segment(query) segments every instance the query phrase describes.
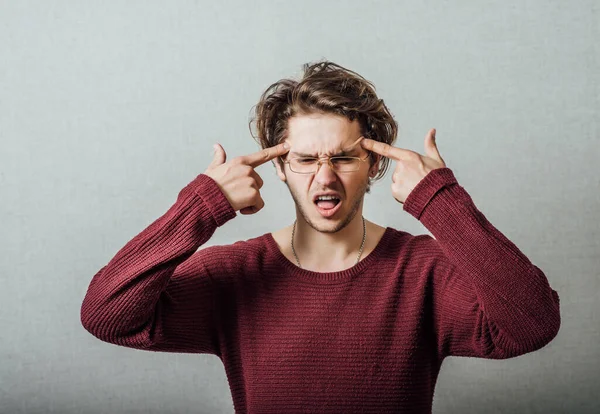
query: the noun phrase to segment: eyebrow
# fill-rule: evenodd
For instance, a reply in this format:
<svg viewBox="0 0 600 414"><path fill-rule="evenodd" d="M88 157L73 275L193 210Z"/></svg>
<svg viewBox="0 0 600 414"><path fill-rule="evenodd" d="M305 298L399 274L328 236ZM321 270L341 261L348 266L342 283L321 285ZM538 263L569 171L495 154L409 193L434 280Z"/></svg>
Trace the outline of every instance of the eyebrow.
<svg viewBox="0 0 600 414"><path fill-rule="evenodd" d="M357 145L363 137L362 134L360 137L347 147L334 154L330 155L330 157L343 156L352 155L356 155L357 150L362 147L357 147ZM294 151L291 151L287 154L294 154L300 157L312 157L316 158L317 157L313 154L302 153Z"/></svg>
<svg viewBox="0 0 600 414"><path fill-rule="evenodd" d="M356 153L356 147L355 149L347 150L343 150L329 156L333 157L340 156L345 156ZM315 157L316 159L316 155L312 154L303 153L292 151L289 153L302 157Z"/></svg>

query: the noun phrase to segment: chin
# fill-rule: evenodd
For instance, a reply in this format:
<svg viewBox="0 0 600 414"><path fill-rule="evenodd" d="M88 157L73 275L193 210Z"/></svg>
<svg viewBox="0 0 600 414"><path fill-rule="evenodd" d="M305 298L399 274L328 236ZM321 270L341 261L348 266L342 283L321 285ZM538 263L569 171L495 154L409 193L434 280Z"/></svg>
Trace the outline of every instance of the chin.
<svg viewBox="0 0 600 414"><path fill-rule="evenodd" d="M316 208L312 200L299 196L288 186L291 195L295 203L297 215L302 217L305 222L312 228L317 231L324 233L335 233L345 228L356 216L360 208L363 197L355 198L352 200L347 198L342 201L346 204L341 206L339 211L336 212L334 217L327 218L322 216Z"/></svg>
<svg viewBox="0 0 600 414"><path fill-rule="evenodd" d="M341 222L340 220L336 220L328 223L313 223L309 222L309 225L319 232L324 233L336 233L343 229L347 224L347 222Z"/></svg>
<svg viewBox="0 0 600 414"><path fill-rule="evenodd" d="M314 229L323 233L335 233L345 228L352 220L356 215L358 211L358 208L351 209L350 211L346 211L348 206L341 206L339 211L335 213L335 216L330 218L322 217L315 207L311 206L313 213L309 218L302 210L302 214L306 222Z"/></svg>

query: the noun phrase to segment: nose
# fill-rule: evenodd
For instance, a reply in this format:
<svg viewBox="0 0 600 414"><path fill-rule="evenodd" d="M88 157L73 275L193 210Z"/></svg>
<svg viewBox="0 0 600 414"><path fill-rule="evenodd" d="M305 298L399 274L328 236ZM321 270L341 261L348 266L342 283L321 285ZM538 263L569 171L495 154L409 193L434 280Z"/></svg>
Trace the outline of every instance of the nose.
<svg viewBox="0 0 600 414"><path fill-rule="evenodd" d="M337 181L337 177L336 173L332 169L327 159L321 159L320 163L317 167L317 172L315 172L315 180L324 188L330 185L330 183Z"/></svg>

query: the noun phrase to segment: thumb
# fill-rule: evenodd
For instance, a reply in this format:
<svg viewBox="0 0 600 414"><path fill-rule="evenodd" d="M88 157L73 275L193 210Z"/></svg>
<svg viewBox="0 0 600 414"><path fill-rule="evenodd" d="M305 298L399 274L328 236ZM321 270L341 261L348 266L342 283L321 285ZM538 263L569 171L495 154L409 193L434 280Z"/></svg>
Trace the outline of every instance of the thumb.
<svg viewBox="0 0 600 414"><path fill-rule="evenodd" d="M425 140L425 150L427 155L433 158L438 157L439 157L439 153L435 139L436 130L435 129L431 129L428 133Z"/></svg>
<svg viewBox="0 0 600 414"><path fill-rule="evenodd" d="M223 164L226 160L226 154L224 149L218 143L213 145L213 158L211 163L210 166L213 167Z"/></svg>
<svg viewBox="0 0 600 414"><path fill-rule="evenodd" d="M435 139L436 129L431 129L428 134L426 138L426 155L430 157L439 161L445 166L445 162L441 156Z"/></svg>

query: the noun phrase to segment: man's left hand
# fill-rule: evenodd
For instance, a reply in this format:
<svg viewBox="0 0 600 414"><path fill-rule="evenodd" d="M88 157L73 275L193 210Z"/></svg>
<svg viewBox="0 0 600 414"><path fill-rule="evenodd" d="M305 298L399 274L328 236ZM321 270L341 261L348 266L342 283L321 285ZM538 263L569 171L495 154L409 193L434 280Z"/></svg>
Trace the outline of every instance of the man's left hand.
<svg viewBox="0 0 600 414"><path fill-rule="evenodd" d="M362 147L367 150L372 151L378 154L398 162L392 175L392 194L397 201L403 204L408 196L421 180L432 170L446 167L445 163L440 155L435 142L436 129L431 129L425 137L425 152L428 156L423 156L416 152L392 146L388 144L365 138L360 141Z"/></svg>

